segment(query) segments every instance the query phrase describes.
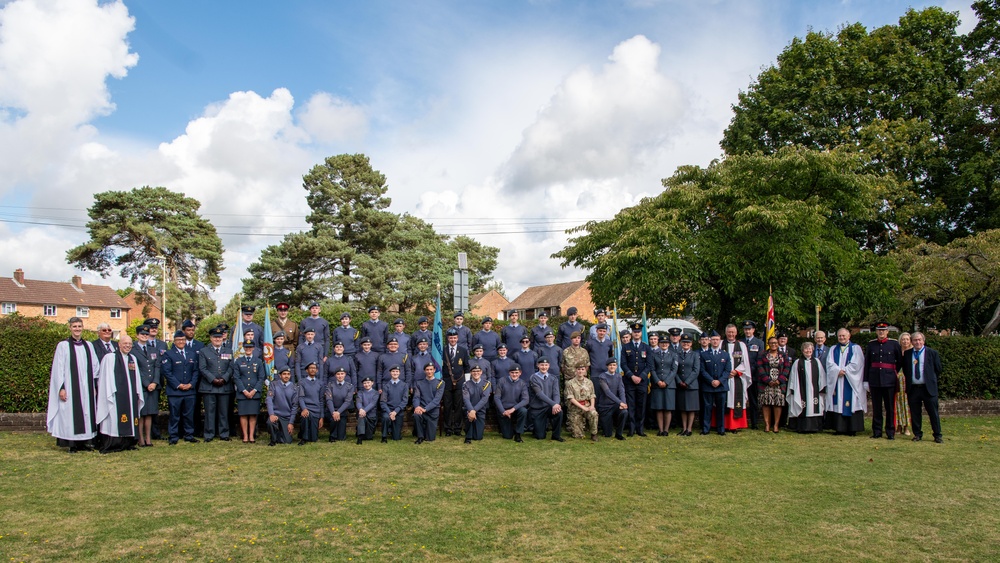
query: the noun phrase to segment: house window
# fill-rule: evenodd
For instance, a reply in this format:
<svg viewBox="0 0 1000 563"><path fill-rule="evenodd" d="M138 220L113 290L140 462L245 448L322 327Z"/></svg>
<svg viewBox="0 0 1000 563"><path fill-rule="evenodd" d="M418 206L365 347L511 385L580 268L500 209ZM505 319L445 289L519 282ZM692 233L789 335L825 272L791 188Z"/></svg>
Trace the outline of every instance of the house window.
<svg viewBox="0 0 1000 563"><path fill-rule="evenodd" d="M44 313L43 311L44 316L57 316L57 305L44 305Z"/></svg>
<svg viewBox="0 0 1000 563"><path fill-rule="evenodd" d="M83 318L89 318L89 307L77 306L76 311L76 316Z"/></svg>
<svg viewBox="0 0 1000 563"><path fill-rule="evenodd" d="M111 308L110 311L110 318L113 319L120 319L121 317L121 309L119 308Z"/></svg>
<svg viewBox="0 0 1000 563"><path fill-rule="evenodd" d="M15 313L17 309L16 304L17 303L5 302L0 307L0 312L5 315Z"/></svg>

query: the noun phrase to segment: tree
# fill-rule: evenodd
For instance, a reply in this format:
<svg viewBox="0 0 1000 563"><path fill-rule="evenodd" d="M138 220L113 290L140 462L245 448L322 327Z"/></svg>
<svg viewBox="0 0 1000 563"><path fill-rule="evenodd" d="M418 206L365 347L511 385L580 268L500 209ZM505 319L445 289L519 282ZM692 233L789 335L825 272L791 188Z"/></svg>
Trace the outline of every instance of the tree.
<svg viewBox="0 0 1000 563"><path fill-rule="evenodd" d="M504 285L501 280L492 280L482 288L480 292L483 293L487 293L493 290L497 291L498 293L506 299L508 299Z"/></svg>
<svg viewBox="0 0 1000 563"><path fill-rule="evenodd" d="M864 160L845 151L816 151L787 146L770 155L754 154L731 156L706 168L686 166L664 181L665 191L620 212L610 221L590 222L568 232L577 234L566 248L552 256L562 259L562 266L572 265L592 270L587 277L595 303L615 304L623 309L641 310L644 304L652 317L668 317L683 303L694 303L696 316L719 327L734 320L764 317L769 287L773 287L781 325L809 325L817 303L823 305L826 318L836 324L890 311L894 305L899 273L892 261L860 247L844 232L851 232L859 221L871 220L879 196L893 187L893 180L866 173Z"/></svg>
<svg viewBox="0 0 1000 563"><path fill-rule="evenodd" d="M1000 229L983 232L973 236L955 240L945 246L925 242L919 243L898 253L897 259L904 273L903 298L909 317L918 324L955 328L965 332L987 336L1000 328Z"/></svg>
<svg viewBox="0 0 1000 563"><path fill-rule="evenodd" d="M67 251L67 262L82 269L99 272L105 278L115 268L136 287L150 287L161 274L164 260L168 284L193 297L187 306L180 298L176 303L175 320L183 318L193 310L201 310L204 304L192 305L199 294L207 295L207 291L218 286L222 263L223 246L214 226L198 214L201 202L161 187L146 186L128 191L111 191L95 194L95 204L87 211L90 219L87 225L90 241Z"/></svg>
<svg viewBox="0 0 1000 563"><path fill-rule="evenodd" d="M883 195L879 214L850 236L867 248L883 253L891 251L902 237L914 236L942 243L980 230L1000 226L1000 214L982 212L996 207L996 170L985 163L995 154L984 143L983 115L976 103L970 103L968 84L979 62L967 59L962 48L963 37L957 34L958 15L933 7L920 11L910 10L895 24L868 31L860 24L847 25L834 34L811 32L803 39L796 38L779 56L776 65L763 71L746 92L742 92L721 144L728 155L758 152L770 154L790 144L821 150L839 147L865 155L867 170L877 174L892 174L898 183L896 191Z"/></svg>
<svg viewBox="0 0 1000 563"><path fill-rule="evenodd" d="M249 278L243 278L243 293L248 302L260 305L285 301L296 307L312 302L326 299L342 290L335 282L331 275L334 270L335 260L329 256L328 249L329 238L315 236L311 233L293 233L285 236L281 243L263 248L259 260L248 267Z"/></svg>

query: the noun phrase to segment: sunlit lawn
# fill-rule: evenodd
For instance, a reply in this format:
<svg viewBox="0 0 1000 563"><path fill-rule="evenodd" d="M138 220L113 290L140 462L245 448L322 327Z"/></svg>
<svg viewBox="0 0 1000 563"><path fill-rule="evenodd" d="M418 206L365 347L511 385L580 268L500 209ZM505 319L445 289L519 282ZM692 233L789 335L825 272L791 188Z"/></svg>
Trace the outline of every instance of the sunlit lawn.
<svg viewBox="0 0 1000 563"><path fill-rule="evenodd" d="M401 560L658 560L662 559L883 561L1000 560L1000 418L951 418L944 421L946 444L789 433L636 438L625 440L510 443L489 432L484 442L467 445L451 437L416 446L410 437L399 443L327 444L274 447L228 443L165 445L117 454L66 454L46 435L0 433L0 553L3 561L110 560L280 561Z"/></svg>

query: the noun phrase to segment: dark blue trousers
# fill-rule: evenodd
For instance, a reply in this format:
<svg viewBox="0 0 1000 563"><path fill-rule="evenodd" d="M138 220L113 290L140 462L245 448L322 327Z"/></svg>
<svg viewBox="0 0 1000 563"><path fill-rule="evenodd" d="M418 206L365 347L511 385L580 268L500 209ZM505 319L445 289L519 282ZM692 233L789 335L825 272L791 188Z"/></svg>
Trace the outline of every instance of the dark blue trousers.
<svg viewBox="0 0 1000 563"><path fill-rule="evenodd" d="M187 396L168 396L169 415L168 428L169 439L172 441L178 441L181 437L178 433L182 424L184 433L183 438L194 438L194 414L195 394Z"/></svg>

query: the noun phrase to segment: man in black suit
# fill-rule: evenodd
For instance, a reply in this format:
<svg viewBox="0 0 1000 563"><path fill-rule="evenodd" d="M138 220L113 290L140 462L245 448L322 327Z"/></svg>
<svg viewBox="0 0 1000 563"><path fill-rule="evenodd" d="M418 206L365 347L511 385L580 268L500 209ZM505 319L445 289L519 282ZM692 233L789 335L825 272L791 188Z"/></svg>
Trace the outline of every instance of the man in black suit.
<svg viewBox="0 0 1000 563"><path fill-rule="evenodd" d="M443 424L446 436L461 435L462 423L462 414L464 410L462 391L465 380L465 375L470 369L468 349L458 343L459 339L459 332L453 327L447 330L447 343L443 351L444 355L442 368L444 384L444 391L442 408Z"/></svg>
<svg viewBox="0 0 1000 563"><path fill-rule="evenodd" d="M920 332L916 332L911 335L912 348L904 353L903 370L906 381L906 389L911 417L911 425L913 432L913 441L920 441L922 437L921 407L926 408L929 416L935 443L943 443L943 439L938 408L938 379L942 370L940 356L937 351L925 346L925 336Z"/></svg>
<svg viewBox="0 0 1000 563"><path fill-rule="evenodd" d="M101 323L98 327L98 331L99 337L92 342L94 346L95 353L97 354L98 360L102 360L107 353L118 351L118 347L117 342L113 341L113 331L111 327L108 323Z"/></svg>

